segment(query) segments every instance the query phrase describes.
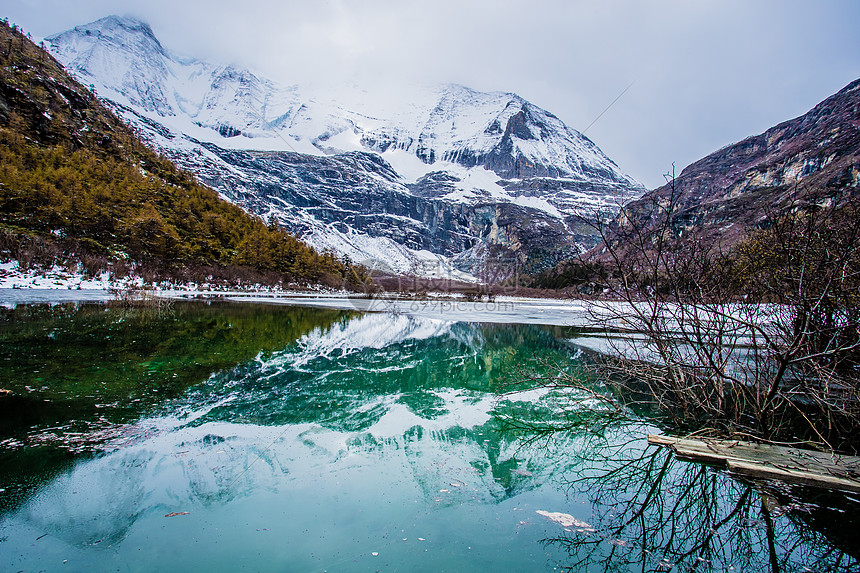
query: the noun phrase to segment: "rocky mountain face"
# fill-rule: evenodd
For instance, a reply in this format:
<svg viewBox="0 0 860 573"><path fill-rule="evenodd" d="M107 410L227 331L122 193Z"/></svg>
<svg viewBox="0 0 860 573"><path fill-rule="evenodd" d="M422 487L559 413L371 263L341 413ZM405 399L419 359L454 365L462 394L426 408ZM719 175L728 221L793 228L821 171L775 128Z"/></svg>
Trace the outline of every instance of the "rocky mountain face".
<svg viewBox="0 0 860 573"><path fill-rule="evenodd" d="M148 25L137 20L112 16L45 39L50 51L83 83L90 84L146 139L230 200L263 217L274 217L319 249L328 249L354 260L396 272L430 276L480 274L490 259L536 271L595 244L596 240L581 217L612 215L621 203L644 192L590 141L548 112L511 93L481 93L456 84L412 88L394 98L349 86L318 92L297 85L283 86L242 69L178 56L164 48Z"/></svg>
<svg viewBox="0 0 860 573"><path fill-rule="evenodd" d="M672 204L671 224L677 233L696 231L699 238L719 240L723 246L730 246L750 229L760 224L770 211L812 192L838 202L857 198L860 181L860 80L856 80L800 117L781 123L765 132L719 150L685 168L674 182L649 192L625 207L626 220L616 220L615 225L635 225L645 229L652 223L654 215Z"/></svg>

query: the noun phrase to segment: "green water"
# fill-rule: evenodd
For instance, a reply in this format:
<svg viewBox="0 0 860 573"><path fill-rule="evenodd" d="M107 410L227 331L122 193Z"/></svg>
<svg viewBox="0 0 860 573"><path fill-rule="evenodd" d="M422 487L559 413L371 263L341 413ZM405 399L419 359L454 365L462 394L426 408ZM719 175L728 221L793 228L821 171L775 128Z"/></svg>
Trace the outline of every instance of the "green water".
<svg viewBox="0 0 860 573"><path fill-rule="evenodd" d="M857 571L856 502L848 497L750 487L712 469L679 461L643 443L650 421L630 416L607 423L579 390L545 386L556 379L556 367L577 374L599 392L603 388L583 370L581 354L563 341L575 333L542 327L455 323L405 316L269 306L188 303L159 308L107 308L100 305L25 307L4 311L0 328L0 387L12 393L0 398L0 561L1 571L691 571ZM544 435L528 424L563 423L568 430Z"/></svg>

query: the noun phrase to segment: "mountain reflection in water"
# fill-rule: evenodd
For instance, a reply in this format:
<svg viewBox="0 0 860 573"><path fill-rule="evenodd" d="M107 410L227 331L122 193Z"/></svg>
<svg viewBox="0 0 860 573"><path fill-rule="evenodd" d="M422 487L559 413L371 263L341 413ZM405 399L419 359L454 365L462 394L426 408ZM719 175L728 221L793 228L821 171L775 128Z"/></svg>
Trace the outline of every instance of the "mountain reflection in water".
<svg viewBox="0 0 860 573"><path fill-rule="evenodd" d="M541 327L466 324L415 317L248 305L177 305L165 314L146 317L134 311L93 307L32 310L3 324L4 351L26 357L4 374L42 379L36 395L52 404L49 419L18 418L4 426L0 544L4 569L234 570L242 564L254 570L461 570L481 567L507 571L567 569L577 571L676 570L801 570L807 563L822 570L856 570L856 554L845 540L809 525L834 515L753 489L711 469L679 462L643 444L647 420L597 428L586 425L539 440L505 431L504 417L524 413L539 419L573 419L571 389L533 386L526 373L551 375L553 363L571 371L581 369L576 352L562 342L567 333ZM562 514L587 527L566 526L537 512ZM119 391L97 373L104 368L120 380ZM71 368L53 362L71 354L77 358ZM71 427L80 428L86 439L70 439ZM133 409L124 405L124 394L138 401Z"/></svg>

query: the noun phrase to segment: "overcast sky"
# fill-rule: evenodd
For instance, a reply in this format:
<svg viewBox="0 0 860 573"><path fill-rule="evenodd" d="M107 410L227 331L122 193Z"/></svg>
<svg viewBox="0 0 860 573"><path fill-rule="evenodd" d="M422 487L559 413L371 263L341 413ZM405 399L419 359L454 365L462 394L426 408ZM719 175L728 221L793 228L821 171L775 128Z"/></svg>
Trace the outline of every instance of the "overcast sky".
<svg viewBox="0 0 860 573"><path fill-rule="evenodd" d="M678 170L712 151L801 114L860 76L860 0L591 0L419 0L204 0L74 0L0 0L0 12L38 39L110 14L133 15L148 21L165 47L181 54L242 65L284 83L339 83L350 80L370 88L402 80L457 82L475 89L513 91L560 117L569 126L585 132L618 166L650 188L659 185L674 162ZM601 112L630 85L629 89L596 121Z"/></svg>

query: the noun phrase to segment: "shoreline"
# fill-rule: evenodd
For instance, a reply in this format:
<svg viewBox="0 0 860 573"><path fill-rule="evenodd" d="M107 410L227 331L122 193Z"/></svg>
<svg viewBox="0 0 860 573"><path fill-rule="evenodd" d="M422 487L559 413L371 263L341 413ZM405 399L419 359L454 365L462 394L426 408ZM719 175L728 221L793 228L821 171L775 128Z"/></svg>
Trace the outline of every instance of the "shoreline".
<svg viewBox="0 0 860 573"><path fill-rule="evenodd" d="M144 291L143 301L149 298L178 301L221 301L240 303L276 304L361 312L373 312L401 314L454 322L473 322L587 327L594 323L588 318L589 302L560 299L497 296L493 299L468 300L461 294L435 293L412 297L395 294L371 296L349 292L302 291L153 289ZM0 285L0 305L9 308L19 305L106 302L122 300L121 293L114 288L5 288Z"/></svg>

